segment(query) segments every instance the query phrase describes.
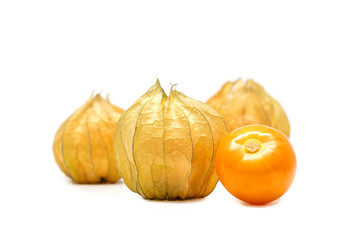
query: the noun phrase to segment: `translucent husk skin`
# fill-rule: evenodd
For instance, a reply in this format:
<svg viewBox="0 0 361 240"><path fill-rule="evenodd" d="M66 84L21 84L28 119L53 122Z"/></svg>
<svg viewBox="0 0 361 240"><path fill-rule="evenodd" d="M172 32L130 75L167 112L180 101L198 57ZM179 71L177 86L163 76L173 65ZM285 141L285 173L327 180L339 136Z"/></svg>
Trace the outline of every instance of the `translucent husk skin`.
<svg viewBox="0 0 361 240"><path fill-rule="evenodd" d="M227 129L223 118L214 110L206 104L192 99L175 90L171 90L169 97L165 94L158 81L154 85L127 110L123 113L115 131L114 148L118 168L128 188L147 199L166 199L171 200L204 197L212 192L218 181L214 165L214 156L220 140L226 135Z"/></svg>
<svg viewBox="0 0 361 240"><path fill-rule="evenodd" d="M111 104L108 99L104 99L99 94L94 97L93 96L81 107L72 114L60 127L55 137L53 148L55 159L63 173L78 183L95 183L106 182L113 183L117 181L120 177L119 173L116 167L116 163L113 150L113 140L115 128L118 121L123 110L116 106Z"/></svg>
<svg viewBox="0 0 361 240"><path fill-rule="evenodd" d="M226 82L219 91L206 102L217 111L221 115L222 115L227 125L229 131L231 131L242 126L254 124L263 124L277 129L284 133L288 138L290 128L287 116L280 104L267 93L262 86L251 80L244 82L240 79L233 82Z"/></svg>

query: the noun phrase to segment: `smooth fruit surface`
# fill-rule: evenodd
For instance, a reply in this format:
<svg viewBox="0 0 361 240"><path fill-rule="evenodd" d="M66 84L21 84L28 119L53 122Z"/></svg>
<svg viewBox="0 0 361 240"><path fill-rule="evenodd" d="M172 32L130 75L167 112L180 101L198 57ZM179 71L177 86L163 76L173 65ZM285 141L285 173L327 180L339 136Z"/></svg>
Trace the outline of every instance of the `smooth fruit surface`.
<svg viewBox="0 0 361 240"><path fill-rule="evenodd" d="M292 183L296 172L296 157L292 146L287 137L279 131L273 128L262 125L249 125L237 129L228 134L221 142L216 154L215 163L217 174L221 182L229 192L240 200L253 204L266 204L279 198L286 192Z"/></svg>

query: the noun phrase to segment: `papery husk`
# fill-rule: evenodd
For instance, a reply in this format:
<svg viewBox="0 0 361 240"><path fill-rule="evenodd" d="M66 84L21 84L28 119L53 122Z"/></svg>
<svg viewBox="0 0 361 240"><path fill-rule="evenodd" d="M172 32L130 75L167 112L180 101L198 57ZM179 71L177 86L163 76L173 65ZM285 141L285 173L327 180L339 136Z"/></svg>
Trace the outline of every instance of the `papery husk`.
<svg viewBox="0 0 361 240"><path fill-rule="evenodd" d="M226 82L219 91L206 102L219 113L224 119L227 125L229 131L231 131L242 126L254 124L263 124L277 129L284 133L288 138L290 127L286 113L280 104L266 92L262 86L251 80L244 82L240 79L233 82Z"/></svg>
<svg viewBox="0 0 361 240"><path fill-rule="evenodd" d="M117 181L120 177L119 173L116 167L116 163L113 150L113 140L115 128L118 121L123 110L120 108L110 103L108 98L104 99L99 94L94 97L93 96L81 107L72 114L60 127L55 137L53 148L55 158L58 165L63 173L78 183L97 183L106 182L113 183Z"/></svg>
<svg viewBox="0 0 361 240"><path fill-rule="evenodd" d="M146 199L166 199L171 200L204 197L212 192L218 181L214 166L214 156L219 142L227 132L227 128L223 119L218 113L206 104L189 98L172 88L169 98L165 93L158 82L153 86L128 109L123 114L118 124L115 132L114 147L118 168L126 184L133 192L137 192Z"/></svg>

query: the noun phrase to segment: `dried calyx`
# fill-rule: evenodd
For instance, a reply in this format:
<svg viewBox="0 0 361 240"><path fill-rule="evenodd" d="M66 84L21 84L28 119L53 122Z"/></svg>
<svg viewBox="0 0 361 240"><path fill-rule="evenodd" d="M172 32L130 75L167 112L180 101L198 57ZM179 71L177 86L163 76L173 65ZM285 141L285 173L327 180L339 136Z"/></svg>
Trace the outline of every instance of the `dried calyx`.
<svg viewBox="0 0 361 240"><path fill-rule="evenodd" d="M231 131L242 126L254 124L263 124L277 129L284 133L288 138L289 134L289 122L286 113L279 103L266 92L263 87L252 80L244 82L240 79L233 82L228 82L224 84L220 91L208 100L207 103L222 115L227 125L229 131Z"/></svg>
<svg viewBox="0 0 361 240"><path fill-rule="evenodd" d="M54 142L53 148L56 161L62 171L76 182L81 183L85 183L116 182L120 177L116 168L116 164L113 151L113 138L116 125L123 110L116 106L111 104L108 99L104 99L99 94L94 97L93 96L81 107L76 111L62 124L57 133Z"/></svg>
<svg viewBox="0 0 361 240"><path fill-rule="evenodd" d="M153 86L128 109L123 114L117 126L114 142L114 149L119 170L127 186L133 191L148 199L181 199L203 197L211 193L215 187L218 180L214 166L214 156L220 140L227 132L226 126L222 117L214 110L206 104L192 99L177 91L172 88L169 97L165 94L158 81Z"/></svg>

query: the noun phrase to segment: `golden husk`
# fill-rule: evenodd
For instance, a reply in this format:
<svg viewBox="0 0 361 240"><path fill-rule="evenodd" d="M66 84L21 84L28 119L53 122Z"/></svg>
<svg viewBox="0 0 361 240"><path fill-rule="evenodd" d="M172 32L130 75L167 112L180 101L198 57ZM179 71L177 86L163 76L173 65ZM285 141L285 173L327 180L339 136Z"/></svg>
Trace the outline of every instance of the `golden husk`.
<svg viewBox="0 0 361 240"><path fill-rule="evenodd" d="M189 98L177 91L172 89L169 98L165 93L158 82L153 86L128 109L123 114L119 121L115 132L114 147L118 168L127 186L133 191L138 193L146 199L166 199L171 200L204 197L212 192L218 181L214 166L214 156L220 140L228 132L223 118L214 110L206 104Z"/></svg>
<svg viewBox="0 0 361 240"><path fill-rule="evenodd" d="M115 128L118 121L123 110L116 106L111 104L108 99L104 99L99 94L94 97L93 96L81 107L72 114L60 127L55 137L53 148L56 161L61 170L68 176L78 183L93 183L108 182L113 183L117 181L120 176L116 167L116 163L113 151L113 140Z"/></svg>
<svg viewBox="0 0 361 240"><path fill-rule="evenodd" d="M288 137L290 128L288 119L286 113L279 103L266 92L263 87L252 80L244 82L240 79L233 82L228 82L223 85L219 92L218 92L206 102L217 111L224 119L227 125L229 132L244 125L257 124L263 124L277 129L284 133Z"/></svg>

